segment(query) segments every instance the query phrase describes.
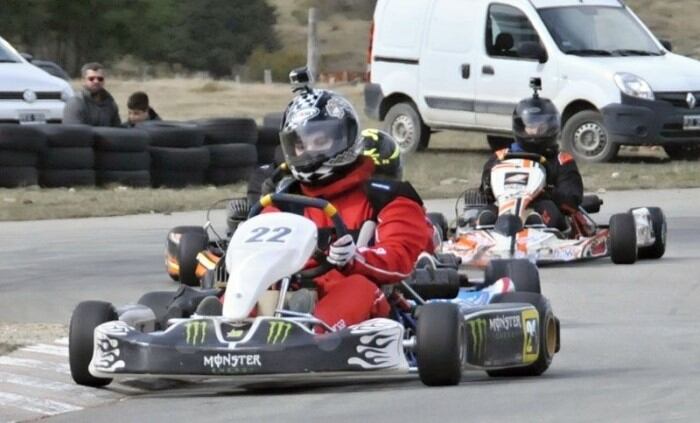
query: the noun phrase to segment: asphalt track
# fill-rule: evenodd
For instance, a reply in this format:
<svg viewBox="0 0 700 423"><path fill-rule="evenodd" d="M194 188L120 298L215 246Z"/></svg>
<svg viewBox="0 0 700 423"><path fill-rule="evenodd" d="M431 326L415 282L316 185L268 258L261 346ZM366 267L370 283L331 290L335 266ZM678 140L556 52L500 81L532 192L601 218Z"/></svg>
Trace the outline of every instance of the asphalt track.
<svg viewBox="0 0 700 423"><path fill-rule="evenodd" d="M604 259L570 266L551 266L541 269L544 293L549 297L562 323L562 350L543 377L526 379L492 379L479 372L466 372L460 386L445 388L427 388L415 379L354 383L322 383L247 390L229 383L213 382L157 391L47 419L52 422L164 421L176 422L271 421L299 422L318 421L348 422L367 421L455 421L613 421L618 422L697 421L700 410L700 330L697 323L700 316L700 189L684 190L611 192L600 195L606 201L598 221L606 221L609 214L642 205L661 205L669 221L668 248L664 259L619 267ZM0 322L67 322L76 303L88 299L103 299L119 304L135 301L145 291L174 288L164 272L162 254L167 230L174 225L203 223L204 212L56 221L0 223ZM432 201L427 203L430 210L450 212L453 201Z"/></svg>

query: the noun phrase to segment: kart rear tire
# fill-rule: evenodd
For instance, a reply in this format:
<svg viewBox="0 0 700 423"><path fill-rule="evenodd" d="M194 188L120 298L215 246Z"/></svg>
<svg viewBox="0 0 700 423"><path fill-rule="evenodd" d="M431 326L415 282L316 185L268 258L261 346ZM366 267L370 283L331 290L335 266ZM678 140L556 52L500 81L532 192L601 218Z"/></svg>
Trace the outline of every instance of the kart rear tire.
<svg viewBox="0 0 700 423"><path fill-rule="evenodd" d="M447 220L443 214L438 212L431 212L426 214L433 225L439 230L442 240L444 241L448 239L448 224Z"/></svg>
<svg viewBox="0 0 700 423"><path fill-rule="evenodd" d="M172 229L168 235L168 250L174 254L179 266L179 273L177 279L171 274L171 278L184 284L190 286L199 286L199 280L195 273L198 262L196 257L199 253L207 248L208 242L208 236L205 229L200 226L181 226ZM173 243L171 239L171 234L180 234L180 239L178 244Z"/></svg>
<svg viewBox="0 0 700 423"><path fill-rule="evenodd" d="M463 337L461 328L463 319L457 305L449 303L427 303L420 308L417 324L416 337L416 348L415 352L418 370L421 381L428 386L446 386L459 384L462 375Z"/></svg>
<svg viewBox="0 0 700 423"><path fill-rule="evenodd" d="M492 377L516 377L539 376L545 372L551 364L555 353L559 351L560 347L560 333L558 320L554 315L549 301L542 295L529 292L511 292L495 296L492 303L528 303L533 305L537 309L540 320L538 339L540 353L536 361L526 366L506 369L492 370L487 371L487 374Z"/></svg>
<svg viewBox="0 0 700 423"><path fill-rule="evenodd" d="M665 216L661 208L657 207L647 207L648 212L649 211L652 223L652 228L656 238L653 245L645 247L640 247L638 250L638 259L659 259L665 255L667 231L667 225Z"/></svg>
<svg viewBox="0 0 700 423"><path fill-rule="evenodd" d="M532 263L526 259L498 259L490 261L485 270L484 279L484 286L489 286L504 277L510 278L514 285L516 292L527 292L541 294L541 287L539 273L537 267Z"/></svg>
<svg viewBox="0 0 700 423"><path fill-rule="evenodd" d="M97 301L85 301L78 304L72 314L69 332L69 361L71 376L77 384L94 387L107 386L113 380L110 378L102 378L94 377L88 370L89 364L92 359L94 346L94 329L101 324L119 319L112 303Z"/></svg>
<svg viewBox="0 0 700 423"><path fill-rule="evenodd" d="M611 216L609 223L609 244L611 260L616 264L632 264L636 262L637 258L637 249L636 228L634 216L630 213L622 213Z"/></svg>

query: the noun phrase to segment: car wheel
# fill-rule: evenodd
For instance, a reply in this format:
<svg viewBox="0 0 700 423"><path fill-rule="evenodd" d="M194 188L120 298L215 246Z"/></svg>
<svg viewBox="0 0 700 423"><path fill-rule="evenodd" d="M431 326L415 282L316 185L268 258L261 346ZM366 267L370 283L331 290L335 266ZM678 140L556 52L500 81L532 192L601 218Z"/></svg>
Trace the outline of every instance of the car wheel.
<svg viewBox="0 0 700 423"><path fill-rule="evenodd" d="M430 135L430 128L425 125L420 116L414 107L407 103L398 103L390 108L385 118L385 129L397 142L402 152L409 153L425 150L428 146Z"/></svg>
<svg viewBox="0 0 700 423"><path fill-rule="evenodd" d="M113 379L94 377L89 371L89 364L92 359L94 347L94 329L101 324L119 319L112 303L97 301L86 301L78 304L71 317L69 332L69 363L71 375L74 381L81 385L96 387L108 385Z"/></svg>
<svg viewBox="0 0 700 423"><path fill-rule="evenodd" d="M619 145L612 142L607 129L604 124L602 116L599 112L591 110L586 110L574 114L565 124L562 133L562 138L561 140L563 149L572 153L577 160L588 162L607 162L612 160L616 155L619 149Z"/></svg>
<svg viewBox="0 0 700 423"><path fill-rule="evenodd" d="M638 258L643 259L656 259L660 258L665 254L667 233L667 225L664 213L660 207L647 207L651 218L652 228L655 238L655 242L650 246L638 248Z"/></svg>
<svg viewBox="0 0 700 423"><path fill-rule="evenodd" d="M611 260L616 264L633 264L637 259L637 249L636 228L634 216L630 213L622 213L611 216L609 223L609 245Z"/></svg>
<svg viewBox="0 0 700 423"><path fill-rule="evenodd" d="M492 370L486 372L490 377L508 377L539 376L545 372L551 364L555 353L559 351L560 345L560 337L559 323L552 311L549 301L542 295L529 292L511 292L494 297L493 303L528 303L533 305L537 310L540 321L538 328L538 335L535 341L539 343L539 352L537 360L527 366L506 369ZM526 344L524 348L529 347Z"/></svg>
<svg viewBox="0 0 700 423"><path fill-rule="evenodd" d="M422 382L428 386L442 386L455 385L459 383L462 375L463 343L461 325L462 327L462 316L457 305L449 303L429 303L420 307L417 325L416 340L416 358L419 375Z"/></svg>
<svg viewBox="0 0 700 423"><path fill-rule="evenodd" d="M527 259L497 259L490 261L485 270L484 277L484 285L488 286L494 283L498 280L504 277L510 278L514 285L516 292L527 292L541 294L540 278L537 267Z"/></svg>

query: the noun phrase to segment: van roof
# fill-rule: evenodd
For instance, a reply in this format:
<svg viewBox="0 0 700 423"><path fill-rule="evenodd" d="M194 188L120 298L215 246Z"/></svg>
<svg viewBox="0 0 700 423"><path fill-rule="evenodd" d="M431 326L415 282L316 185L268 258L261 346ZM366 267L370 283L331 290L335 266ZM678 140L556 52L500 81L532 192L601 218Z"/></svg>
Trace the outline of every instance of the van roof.
<svg viewBox="0 0 700 423"><path fill-rule="evenodd" d="M553 7L578 6L603 6L622 7L624 3L620 0L530 0L534 7L538 9L542 8Z"/></svg>

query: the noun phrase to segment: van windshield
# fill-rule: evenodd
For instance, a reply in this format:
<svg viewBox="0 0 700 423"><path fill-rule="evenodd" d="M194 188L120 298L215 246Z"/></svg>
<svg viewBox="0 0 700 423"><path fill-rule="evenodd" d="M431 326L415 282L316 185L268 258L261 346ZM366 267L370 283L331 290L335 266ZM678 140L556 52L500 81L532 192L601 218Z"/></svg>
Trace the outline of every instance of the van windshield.
<svg viewBox="0 0 700 423"><path fill-rule="evenodd" d="M572 6L572 7L539 8L539 13L545 25L562 52L569 54L584 56L656 56L665 54L644 29L625 8L617 7L591 6Z"/></svg>

